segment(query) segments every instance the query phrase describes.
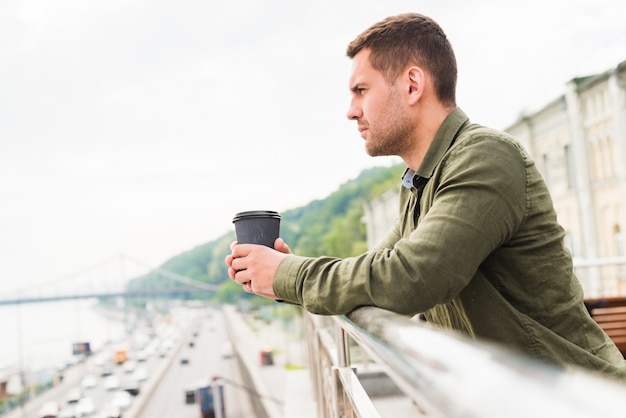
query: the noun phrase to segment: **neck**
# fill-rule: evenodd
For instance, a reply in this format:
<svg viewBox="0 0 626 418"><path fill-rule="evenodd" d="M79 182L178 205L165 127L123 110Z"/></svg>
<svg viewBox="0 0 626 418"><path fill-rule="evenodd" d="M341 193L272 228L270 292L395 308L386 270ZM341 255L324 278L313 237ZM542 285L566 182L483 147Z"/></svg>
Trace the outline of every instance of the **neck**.
<svg viewBox="0 0 626 418"><path fill-rule="evenodd" d="M406 154L401 156L407 167L413 170L417 171L444 120L453 109L445 107L439 105L428 108L421 108L416 113L416 118L417 122L415 126L415 138L411 147Z"/></svg>

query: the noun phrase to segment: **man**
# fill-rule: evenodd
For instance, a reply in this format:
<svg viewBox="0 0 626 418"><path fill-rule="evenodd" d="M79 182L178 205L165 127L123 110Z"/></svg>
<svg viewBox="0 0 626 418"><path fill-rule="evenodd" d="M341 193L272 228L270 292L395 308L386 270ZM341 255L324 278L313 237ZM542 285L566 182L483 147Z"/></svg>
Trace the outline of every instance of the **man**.
<svg viewBox="0 0 626 418"><path fill-rule="evenodd" d="M407 167L400 193L399 218L390 234L375 248L360 256L343 259L328 257L311 258L292 255L282 239L276 240L275 250L262 246L233 244L226 259L230 276L248 292L298 305L311 312L322 314L345 314L361 306L375 306L408 315L423 314L430 323L502 344L510 349L560 365L573 365L626 379L626 361L611 340L593 320L583 305L583 291L573 272L571 256L563 244L564 230L558 223L549 192L533 161L515 139L504 133L472 123L456 104L456 60L448 39L436 22L420 14L401 14L373 25L350 44L346 54L354 60L349 85L352 96L347 118L356 121L368 155L400 155Z"/></svg>

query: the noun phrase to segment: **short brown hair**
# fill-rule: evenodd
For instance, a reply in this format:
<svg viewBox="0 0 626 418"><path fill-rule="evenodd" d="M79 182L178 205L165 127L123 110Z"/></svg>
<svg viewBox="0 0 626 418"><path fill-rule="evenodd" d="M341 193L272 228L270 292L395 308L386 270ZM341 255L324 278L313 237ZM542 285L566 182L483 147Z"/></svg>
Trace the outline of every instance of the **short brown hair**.
<svg viewBox="0 0 626 418"><path fill-rule="evenodd" d="M431 18L415 13L406 13L387 18L373 25L352 41L347 48L347 56L352 58L363 49L371 50L370 62L373 67L382 73L388 82L393 82L409 63L415 64L425 69L433 79L436 95L443 104L456 106L456 97L457 66L455 56L451 45L441 27Z"/></svg>

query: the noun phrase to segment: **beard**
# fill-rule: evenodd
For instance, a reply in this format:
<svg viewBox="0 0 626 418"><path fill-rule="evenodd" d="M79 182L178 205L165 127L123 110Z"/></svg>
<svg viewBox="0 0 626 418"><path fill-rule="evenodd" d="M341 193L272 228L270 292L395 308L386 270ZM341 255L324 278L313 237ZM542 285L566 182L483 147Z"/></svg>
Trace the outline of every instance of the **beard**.
<svg viewBox="0 0 626 418"><path fill-rule="evenodd" d="M400 105L396 88L391 90L384 107L385 111L372 123L368 123L369 136L366 141L365 149L369 156L389 156L393 155L400 156L409 148L412 141L413 128L411 119L404 109Z"/></svg>

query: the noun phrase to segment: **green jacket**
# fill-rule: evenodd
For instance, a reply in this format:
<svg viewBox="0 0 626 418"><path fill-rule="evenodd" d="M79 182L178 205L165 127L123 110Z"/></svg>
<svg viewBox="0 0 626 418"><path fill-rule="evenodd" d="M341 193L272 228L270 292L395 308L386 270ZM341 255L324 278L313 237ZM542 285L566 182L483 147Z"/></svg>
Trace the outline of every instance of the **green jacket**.
<svg viewBox="0 0 626 418"><path fill-rule="evenodd" d="M284 301L300 305L308 311L321 314L345 314L361 306L374 306L408 315L424 313L430 323L502 344L516 351L561 365L576 365L593 370L598 370L626 379L626 361L610 339L589 315L583 303L583 290L573 271L571 255L563 244L564 230L558 223L547 186L532 160L520 144L508 134L471 123L458 107L444 121L417 172L406 171L400 193L399 218L390 234L375 248L360 256L342 259L328 257L310 258L291 255L282 261L275 275L273 288L276 295Z"/></svg>

